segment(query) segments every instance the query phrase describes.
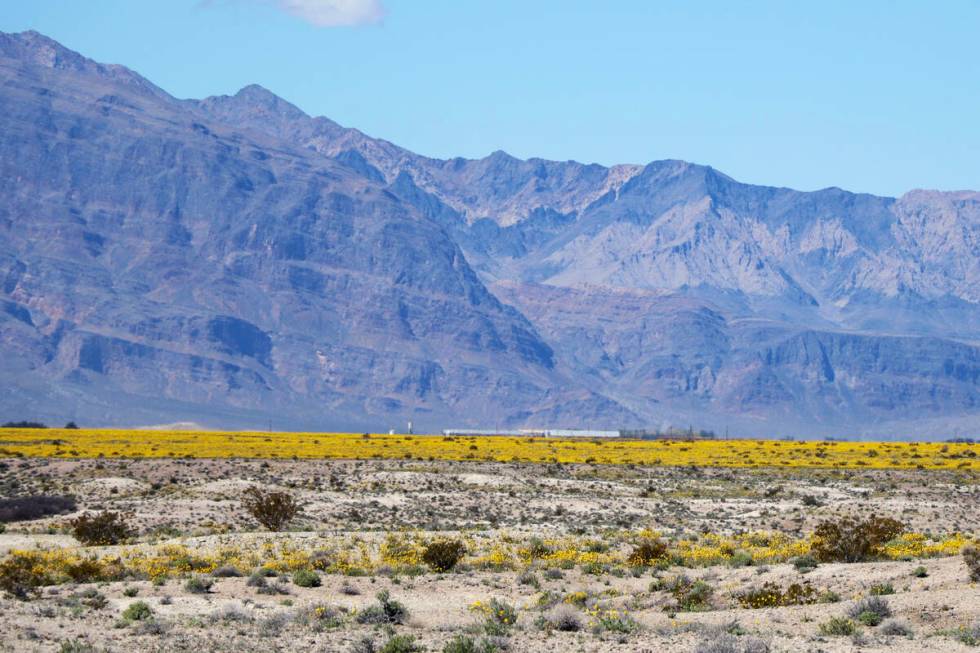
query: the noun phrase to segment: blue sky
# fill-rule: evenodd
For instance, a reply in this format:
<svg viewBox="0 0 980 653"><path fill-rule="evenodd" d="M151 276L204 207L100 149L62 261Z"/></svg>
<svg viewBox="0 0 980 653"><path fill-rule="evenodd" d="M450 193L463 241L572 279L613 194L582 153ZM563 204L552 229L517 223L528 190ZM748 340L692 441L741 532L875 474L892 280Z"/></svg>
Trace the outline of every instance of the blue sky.
<svg viewBox="0 0 980 653"><path fill-rule="evenodd" d="M259 83L315 115L323 115L426 155L480 157L500 148L523 158L534 156L608 164L677 158L711 165L742 181L814 189L829 186L894 195L913 188L980 189L980 4L977 0L818 2L607 0L0 0L0 31L36 29L97 60L128 65L179 98L231 93L250 83Z"/></svg>

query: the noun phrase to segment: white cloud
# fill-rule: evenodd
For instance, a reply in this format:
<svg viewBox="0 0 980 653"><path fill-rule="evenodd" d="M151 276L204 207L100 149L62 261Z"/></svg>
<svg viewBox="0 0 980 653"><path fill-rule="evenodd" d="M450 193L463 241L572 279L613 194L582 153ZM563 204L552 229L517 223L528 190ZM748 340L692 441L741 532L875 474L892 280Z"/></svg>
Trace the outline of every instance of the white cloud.
<svg viewBox="0 0 980 653"><path fill-rule="evenodd" d="M319 27L352 26L367 25L379 23L386 16L386 11L380 0L276 0L276 4L283 10Z"/></svg>
<svg viewBox="0 0 980 653"><path fill-rule="evenodd" d="M387 12L381 0L229 0L241 2L246 1L267 3L318 27L358 26L376 24L382 21ZM215 4L218 0L202 0L201 7Z"/></svg>

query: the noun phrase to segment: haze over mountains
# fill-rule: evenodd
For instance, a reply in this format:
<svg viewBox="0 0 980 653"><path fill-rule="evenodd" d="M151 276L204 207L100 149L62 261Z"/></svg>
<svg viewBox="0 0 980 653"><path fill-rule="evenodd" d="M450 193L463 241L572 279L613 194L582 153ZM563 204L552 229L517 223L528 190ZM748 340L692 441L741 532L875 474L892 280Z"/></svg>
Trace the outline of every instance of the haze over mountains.
<svg viewBox="0 0 980 653"><path fill-rule="evenodd" d="M807 192L742 184L711 168L673 160L615 167L515 158L500 151L480 160L427 158L302 111L258 86L201 101L175 99L128 69L94 63L37 33L0 34L0 377L4 417L121 426L189 420L216 427L398 429L409 419L427 430L451 426L702 427L744 435L861 435L895 437L980 435L980 193L915 191L896 199L829 189Z"/></svg>

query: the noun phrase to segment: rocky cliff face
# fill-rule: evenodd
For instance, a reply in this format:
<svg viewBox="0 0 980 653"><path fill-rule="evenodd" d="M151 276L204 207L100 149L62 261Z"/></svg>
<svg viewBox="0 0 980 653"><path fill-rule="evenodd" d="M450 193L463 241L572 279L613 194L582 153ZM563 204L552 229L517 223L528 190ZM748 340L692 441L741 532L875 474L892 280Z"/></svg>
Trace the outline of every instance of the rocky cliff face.
<svg viewBox="0 0 980 653"><path fill-rule="evenodd" d="M303 112L258 86L200 101L176 100L126 68L97 64L35 33L0 35L0 275L1 411L13 418L74 419L89 423L135 424L194 420L213 425L297 428L385 428L412 419L419 425L707 426L747 434L955 435L980 414L980 194L916 191L896 200L829 189L811 193L741 184L710 168L677 161L609 167L511 157L500 151L480 160L427 158Z"/></svg>

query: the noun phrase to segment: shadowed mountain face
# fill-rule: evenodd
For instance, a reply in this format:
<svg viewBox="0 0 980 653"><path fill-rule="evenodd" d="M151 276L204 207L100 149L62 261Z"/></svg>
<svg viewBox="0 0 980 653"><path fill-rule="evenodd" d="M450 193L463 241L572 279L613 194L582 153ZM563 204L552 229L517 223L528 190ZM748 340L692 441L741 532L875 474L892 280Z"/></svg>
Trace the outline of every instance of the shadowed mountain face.
<svg viewBox="0 0 980 653"><path fill-rule="evenodd" d="M710 168L677 161L611 167L513 158L500 151L480 160L425 158L322 118L312 118L260 87L199 101L175 99L125 68L96 64L35 33L0 35L0 275L1 411L10 417L121 425L189 420L227 427L384 428L412 419L420 426L707 426L747 434L949 435L967 427L980 412L980 194L917 191L895 200L828 189L811 193L741 184Z"/></svg>

